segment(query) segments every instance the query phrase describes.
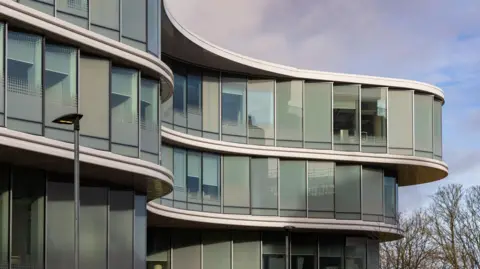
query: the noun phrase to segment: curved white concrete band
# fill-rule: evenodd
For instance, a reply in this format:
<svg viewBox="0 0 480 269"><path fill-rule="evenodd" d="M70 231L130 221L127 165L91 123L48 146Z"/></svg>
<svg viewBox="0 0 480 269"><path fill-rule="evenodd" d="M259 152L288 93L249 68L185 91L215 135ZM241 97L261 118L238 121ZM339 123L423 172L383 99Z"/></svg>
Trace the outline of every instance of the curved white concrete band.
<svg viewBox="0 0 480 269"><path fill-rule="evenodd" d="M81 169L83 164L89 164L104 168L109 168L133 174L132 180L146 181L142 184L151 187L157 186L157 193L153 190L148 189L147 191L153 193L150 199L158 198L172 191L173 185L173 175L171 171L161 166L140 159L127 157L104 151L80 146L80 155ZM74 149L73 144L59 141L41 136L32 135L21 132L10 130L0 126L0 146L4 146L26 151L39 153L43 156L53 156L73 160L74 156L73 151ZM105 178L112 177L111 181L115 181L115 175L109 175L107 169L97 176Z"/></svg>
<svg viewBox="0 0 480 269"><path fill-rule="evenodd" d="M70 41L76 45L93 48L95 49L95 53L99 53L108 58L117 58L132 65L138 66L140 70L150 74L161 81L162 85L162 102L171 97L173 93L173 73L169 67L159 59L147 53L83 28L72 24L13 1L9 0L0 0L0 18L7 21L15 21L15 25L18 26L19 22L43 32L48 32L48 36L59 38Z"/></svg>
<svg viewBox="0 0 480 269"><path fill-rule="evenodd" d="M352 231L358 232L358 231L374 233L384 233L402 237L403 231L395 225L393 225L377 222L369 222L358 220L339 220L329 219L307 218L295 218L287 217L265 216L239 215L203 212L184 210L161 205L151 200L147 205L147 210L154 214L174 219L188 221L230 226L254 227L277 228L282 228L288 226L292 226L298 229L333 230Z"/></svg>
<svg viewBox="0 0 480 269"><path fill-rule="evenodd" d="M172 34L171 38L178 38L178 44L190 46L196 46L203 50L202 57L213 58L210 60L202 60L206 63L210 62L217 63L219 59L213 59L217 57L225 59L230 61L232 66L236 65L248 68L244 72L255 75L255 70L262 70L268 72L272 75L284 78L285 77L300 79L326 81L373 85L400 88L412 89L432 94L443 100L444 100L444 92L439 88L430 84L409 80L370 76L347 74L306 70L263 61L245 56L220 47L209 42L188 30L177 21L169 10L167 2L171 0L163 1L167 21L162 21L162 29L168 21L174 28L170 30L176 31L180 34ZM162 44L162 51L169 47ZM192 44L180 40L183 37ZM184 46L180 52L188 49ZM191 47L191 50L199 49ZM190 59L182 59L188 62ZM174 57L177 55L170 55Z"/></svg>
<svg viewBox="0 0 480 269"><path fill-rule="evenodd" d="M393 165L397 165L399 172L399 185L402 186L429 182L441 179L447 176L448 172L448 167L446 163L438 160L427 158L412 156L372 153L338 151L330 150L321 150L297 148L291 148L253 145L236 143L208 139L178 132L162 126L162 140L174 145L211 152L240 155L257 156L303 159L308 160L318 160L367 164L376 164L380 166ZM411 169L416 169L417 166L420 174L412 176ZM401 172L406 170L410 170L403 174Z"/></svg>

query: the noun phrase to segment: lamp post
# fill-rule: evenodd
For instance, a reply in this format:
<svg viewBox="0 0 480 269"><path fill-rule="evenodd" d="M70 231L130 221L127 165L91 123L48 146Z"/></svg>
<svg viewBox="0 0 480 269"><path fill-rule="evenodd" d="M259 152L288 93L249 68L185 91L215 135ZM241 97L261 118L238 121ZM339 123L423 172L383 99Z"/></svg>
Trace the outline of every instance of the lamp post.
<svg viewBox="0 0 480 269"><path fill-rule="evenodd" d="M74 129L74 269L79 269L79 218L80 202L79 198L80 194L79 192L80 188L79 182L80 180L79 176L80 172L79 167L79 139L80 121L83 116L82 114L74 113L66 114L59 117L52 121L54 123L68 125L73 125Z"/></svg>

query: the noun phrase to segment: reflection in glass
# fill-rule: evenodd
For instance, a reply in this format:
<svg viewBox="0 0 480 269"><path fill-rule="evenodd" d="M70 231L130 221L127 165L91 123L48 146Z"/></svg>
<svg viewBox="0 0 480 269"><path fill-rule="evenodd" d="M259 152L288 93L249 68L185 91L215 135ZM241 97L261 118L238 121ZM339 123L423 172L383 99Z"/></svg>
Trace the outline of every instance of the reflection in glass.
<svg viewBox="0 0 480 269"><path fill-rule="evenodd" d="M85 18L87 18L88 14L88 0L57 0L56 4L58 10L64 12Z"/></svg>
<svg viewBox="0 0 480 269"><path fill-rule="evenodd" d="M388 138L389 154L413 155L413 142L413 91L397 90L388 89L388 120L393 124L389 124Z"/></svg>
<svg viewBox="0 0 480 269"><path fill-rule="evenodd" d="M223 161L223 177L224 199L224 213L233 213L250 214L250 162L249 157L237 156L224 156Z"/></svg>
<svg viewBox="0 0 480 269"><path fill-rule="evenodd" d="M203 112L203 120L202 125L204 133L205 132L216 134L219 132L219 109L220 99L219 101L220 90L219 75L214 73L210 74L203 72L202 86ZM218 139L218 136L214 136L213 139Z"/></svg>
<svg viewBox="0 0 480 269"><path fill-rule="evenodd" d="M434 145L434 155L438 158L436 159L441 159L442 153L442 102L439 100L435 100L434 103L434 109L433 113L434 119L434 127L433 131Z"/></svg>
<svg viewBox="0 0 480 269"><path fill-rule="evenodd" d="M160 8L159 1L161 0L147 0L147 50L154 55L159 56L159 13Z"/></svg>
<svg viewBox="0 0 480 269"><path fill-rule="evenodd" d="M379 169L375 169L363 167L362 172L362 206L363 220L368 221L383 221L383 202L382 204L383 196L383 171Z"/></svg>
<svg viewBox="0 0 480 269"><path fill-rule="evenodd" d="M366 269L366 240L363 238L346 238L345 255L345 267L355 269Z"/></svg>
<svg viewBox="0 0 480 269"><path fill-rule="evenodd" d="M393 177L389 176L385 176L384 179L384 196L385 194L384 200L385 216L391 218L395 218L396 216L396 185L396 179Z"/></svg>
<svg viewBox="0 0 480 269"><path fill-rule="evenodd" d="M273 93L274 85L274 81L264 80L248 80L248 118L249 138L259 138L249 140L251 144L269 145L273 145L274 129L274 97Z"/></svg>
<svg viewBox="0 0 480 269"><path fill-rule="evenodd" d="M285 269L286 248L285 235L278 233L270 232L264 232L262 236L263 250L263 269Z"/></svg>
<svg viewBox="0 0 480 269"><path fill-rule="evenodd" d="M174 151L174 200L180 202L186 202L186 151L184 150L175 148ZM182 203L176 203L174 204L182 207L186 206Z"/></svg>
<svg viewBox="0 0 480 269"><path fill-rule="evenodd" d="M252 210L253 215L277 215L278 199L277 200L278 192L278 186L277 182L278 172L278 159L272 158L251 158L251 171L250 169L251 176L252 192L251 196L252 202L252 208L257 210Z"/></svg>
<svg viewBox="0 0 480 269"><path fill-rule="evenodd" d="M334 141L336 146L335 150L358 151L359 137L358 131L359 115L359 85L350 85L348 86L334 86L334 104L333 108L334 132Z"/></svg>
<svg viewBox="0 0 480 269"><path fill-rule="evenodd" d="M343 253L344 243L341 241L331 240L327 239L323 240L321 238L320 243L319 250L319 257L320 269L343 269Z"/></svg>
<svg viewBox="0 0 480 269"><path fill-rule="evenodd" d="M334 206L334 196L335 192L334 185L334 169L335 163L331 162L324 162L308 161L308 203L309 217L320 217L333 218Z"/></svg>
<svg viewBox="0 0 480 269"><path fill-rule="evenodd" d="M4 72L5 74L4 63L5 63L4 58L5 53L4 52L5 48L4 43L4 38L0 38L0 125L4 126L4 106L5 84L4 86L5 81L5 77ZM5 28L4 24L0 23L0 37L4 37L4 34Z"/></svg>
<svg viewBox="0 0 480 269"><path fill-rule="evenodd" d="M415 155L423 157L432 157L433 147L433 96L429 95L415 94L414 102L415 122Z"/></svg>
<svg viewBox="0 0 480 269"><path fill-rule="evenodd" d="M280 160L280 216L302 217L306 217L306 194L305 161L287 160Z"/></svg>
<svg viewBox="0 0 480 269"><path fill-rule="evenodd" d="M138 89L138 72L133 69L129 69L114 67L112 68L111 103L111 117L112 131L111 138L112 144L119 144L117 145L112 145L112 151L117 153L134 157L138 157L138 151L136 146L138 145L138 115L137 111L138 103L137 99Z"/></svg>
<svg viewBox="0 0 480 269"><path fill-rule="evenodd" d="M16 168L13 170L12 207L12 217L11 260L12 265L18 266L20 268L44 268L44 245L45 191L45 178L42 172L23 168Z"/></svg>
<svg viewBox="0 0 480 269"><path fill-rule="evenodd" d="M74 48L49 44L46 43L45 52L45 125L57 129L73 130L73 127L69 125L61 125L52 123L53 120L62 115L77 112L77 93L76 89L77 83L77 50ZM54 134L47 127L45 135L56 139L65 139L69 142L73 142L72 135L59 136Z"/></svg>
<svg viewBox="0 0 480 269"><path fill-rule="evenodd" d="M121 0L121 21L122 19L121 26L122 27L121 32L123 37L127 37L136 47L140 48L145 51L145 46L147 31L147 19L146 21L147 13L147 0Z"/></svg>
<svg viewBox="0 0 480 269"><path fill-rule="evenodd" d="M42 37L33 35L8 31L8 46L7 57L8 91L7 95L9 107L8 108L8 127L19 131L41 135L42 133L42 43Z"/></svg>
<svg viewBox="0 0 480 269"><path fill-rule="evenodd" d="M184 70L179 68L174 71L174 93L173 98L174 124L176 125L186 127L186 95L187 95L186 90L186 86L187 82Z"/></svg>
<svg viewBox="0 0 480 269"><path fill-rule="evenodd" d="M361 129L362 151L367 151L382 152L386 152L386 148L376 150L369 147L386 147L387 133L387 108L386 104L387 94L387 88L362 88L361 103L361 116L362 122Z"/></svg>
<svg viewBox="0 0 480 269"><path fill-rule="evenodd" d="M360 181L361 173L361 165L337 165L335 168L335 203L336 219L360 219L361 207L361 179Z"/></svg>
<svg viewBox="0 0 480 269"><path fill-rule="evenodd" d="M202 187L203 197L203 203L206 204L216 205L220 205L220 156L212 154L203 153L203 183Z"/></svg>
<svg viewBox="0 0 480 269"><path fill-rule="evenodd" d="M277 82L276 91L276 111L277 117L276 121L277 135L277 146L294 147L302 147L303 145L302 129L303 125L303 81L286 81L284 82Z"/></svg>
<svg viewBox="0 0 480 269"><path fill-rule="evenodd" d="M224 134L238 136L246 136L246 118L245 120L246 112L246 83L245 79L240 78L228 77L222 77L222 133Z"/></svg>
<svg viewBox="0 0 480 269"><path fill-rule="evenodd" d="M332 145L332 91L333 83L327 82L305 82L305 148L331 149Z"/></svg>
<svg viewBox="0 0 480 269"><path fill-rule="evenodd" d="M195 71L189 70L187 78L187 86L188 84L187 93L187 100L188 128L196 129L197 130L201 130L202 126L202 85L201 74L199 71Z"/></svg>
<svg viewBox="0 0 480 269"><path fill-rule="evenodd" d="M158 109L159 93L159 83L156 81L142 78L141 82L140 103L141 148L142 152L142 159L148 160L158 164L159 140Z"/></svg>
<svg viewBox="0 0 480 269"><path fill-rule="evenodd" d="M291 260L291 269L314 269L315 267L315 256L313 255L292 255Z"/></svg>
<svg viewBox="0 0 480 269"><path fill-rule="evenodd" d="M187 163L188 167L187 176L187 181L188 203L194 203L201 204L201 184L202 180L201 175L201 153L194 152L189 150L188 155Z"/></svg>

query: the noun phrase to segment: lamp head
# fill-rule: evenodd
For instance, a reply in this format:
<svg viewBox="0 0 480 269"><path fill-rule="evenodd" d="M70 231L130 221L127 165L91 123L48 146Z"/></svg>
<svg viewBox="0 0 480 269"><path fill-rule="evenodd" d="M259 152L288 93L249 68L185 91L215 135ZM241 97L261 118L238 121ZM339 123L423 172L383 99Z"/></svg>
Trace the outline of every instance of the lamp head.
<svg viewBox="0 0 480 269"><path fill-rule="evenodd" d="M79 121L83 116L82 114L72 113L68 114L66 114L59 117L52 121L54 123L60 124L71 125Z"/></svg>

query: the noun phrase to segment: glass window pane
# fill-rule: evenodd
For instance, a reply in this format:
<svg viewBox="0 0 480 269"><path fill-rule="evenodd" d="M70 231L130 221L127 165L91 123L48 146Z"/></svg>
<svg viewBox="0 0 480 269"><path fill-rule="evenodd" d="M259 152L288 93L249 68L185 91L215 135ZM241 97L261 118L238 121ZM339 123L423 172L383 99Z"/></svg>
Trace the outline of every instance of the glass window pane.
<svg viewBox="0 0 480 269"><path fill-rule="evenodd" d="M291 239L291 253L292 251L291 260L291 269L313 269L317 268L315 260L317 251L317 237L306 233L300 234L292 234Z"/></svg>
<svg viewBox="0 0 480 269"><path fill-rule="evenodd" d="M203 232L202 236L203 238L203 268L207 269L230 269L231 261L231 237L229 233L224 231L213 231L211 232Z"/></svg>
<svg viewBox="0 0 480 269"><path fill-rule="evenodd" d="M79 91L80 103L80 111L83 115L80 133L82 136L81 141L81 145L105 150L109 149L108 141L109 137L109 96L110 64L108 60L82 57L80 60L80 87Z"/></svg>
<svg viewBox="0 0 480 269"><path fill-rule="evenodd" d="M277 177L278 175L278 159L274 158L251 158L251 176L252 192L251 196L252 202L252 208L258 210L252 210L253 215L277 215L278 199L277 201L278 191Z"/></svg>
<svg viewBox="0 0 480 269"><path fill-rule="evenodd" d="M171 127L172 129L171 124L173 124L173 101L174 97L172 96L162 104L162 115L161 120L162 118L162 123L167 123L167 125L165 125Z"/></svg>
<svg viewBox="0 0 480 269"><path fill-rule="evenodd" d="M285 235L281 233L269 232L265 232L262 234L263 252L263 269L285 269L286 244Z"/></svg>
<svg viewBox="0 0 480 269"><path fill-rule="evenodd" d="M306 164L305 161L293 161L281 160L280 163L280 216L305 217L306 215L306 181L305 168Z"/></svg>
<svg viewBox="0 0 480 269"><path fill-rule="evenodd" d="M135 210L134 217L135 215L134 226L134 269L146 269L146 247L147 243L146 240L147 224L146 197L142 195L135 195L135 204L134 206Z"/></svg>
<svg viewBox="0 0 480 269"><path fill-rule="evenodd" d="M251 144L269 145L273 145L274 131L274 96L273 92L274 88L274 81L268 80L248 80L248 117L249 137L254 139L249 140Z"/></svg>
<svg viewBox="0 0 480 269"><path fill-rule="evenodd" d="M109 195L110 199L109 208L109 243L108 247L109 253L109 268L124 269L131 269L133 262L133 225L134 211L133 213L134 205L134 193L130 191L121 191L111 190Z"/></svg>
<svg viewBox="0 0 480 269"><path fill-rule="evenodd" d="M322 162L308 161L308 201L309 217L321 217L323 216L334 217L330 214L322 214L322 212L334 212L334 198L335 194L334 183L334 162Z"/></svg>
<svg viewBox="0 0 480 269"><path fill-rule="evenodd" d="M122 36L137 41L142 42L146 42L146 31L147 33L146 24L146 0L122 0Z"/></svg>
<svg viewBox="0 0 480 269"><path fill-rule="evenodd" d="M389 145L389 153L393 154L412 155L413 141L413 91L397 90L388 89L388 115L389 123L388 127Z"/></svg>
<svg viewBox="0 0 480 269"><path fill-rule="evenodd" d="M134 157L138 157L138 114L137 110L138 106L138 72L137 70L113 67L112 72L111 103L111 116L112 132L111 136L112 146L112 152Z"/></svg>
<svg viewBox="0 0 480 269"><path fill-rule="evenodd" d="M219 131L219 75L212 73L203 73L202 85L203 113L203 131L207 132L216 133L220 132Z"/></svg>
<svg viewBox="0 0 480 269"><path fill-rule="evenodd" d="M432 157L430 152L433 152L433 96L427 95L415 94L415 101L414 99L415 108L415 155L425 157Z"/></svg>
<svg viewBox="0 0 480 269"><path fill-rule="evenodd" d="M10 179L9 170L5 167L1 166L0 169L0 268L8 268L8 259L9 237L9 216L10 186ZM52 268L56 269L55 267Z"/></svg>
<svg viewBox="0 0 480 269"><path fill-rule="evenodd" d="M202 121L202 87L201 72L189 70L187 78L188 85L187 100L188 125L188 128L196 129L197 130L201 130L202 126L201 127Z"/></svg>
<svg viewBox="0 0 480 269"><path fill-rule="evenodd" d="M77 112L77 52L76 48L54 45L50 44L46 44L45 53L45 124L46 128L45 132L45 136L69 142L73 142L73 135L65 130L73 131L73 126L56 124L51 122L56 118L63 115Z"/></svg>
<svg viewBox="0 0 480 269"><path fill-rule="evenodd" d="M158 108L159 94L159 85L158 81L146 79L142 78L141 83L140 119L141 129L141 141L142 159L151 161L158 164L159 142Z"/></svg>
<svg viewBox="0 0 480 269"><path fill-rule="evenodd" d="M46 257L48 268L55 269L74 268L74 190L73 183L66 183L49 181L47 189L47 210L48 214L46 214L47 219L46 246L47 248ZM49 175L49 179L53 177L53 175Z"/></svg>
<svg viewBox="0 0 480 269"><path fill-rule="evenodd" d="M220 205L220 156L212 154L203 153L203 183L202 187L203 197L203 203L205 204Z"/></svg>
<svg viewBox="0 0 480 269"><path fill-rule="evenodd" d="M175 174L173 162L174 161L173 152L173 148L165 145L162 145L161 155L162 155L161 161L161 165L170 171L174 172ZM173 191L168 194L162 197L162 201L164 199L173 199ZM174 182L176 178L174 175Z"/></svg>
<svg viewBox="0 0 480 269"><path fill-rule="evenodd" d="M119 30L120 0L108 0L96 1L92 0L91 2L90 0L91 8L90 14L91 18L91 23L100 26L113 30Z"/></svg>
<svg viewBox="0 0 480 269"><path fill-rule="evenodd" d="M186 200L186 151L184 150L175 148L174 151L174 198L176 201L185 202Z"/></svg>
<svg viewBox="0 0 480 269"><path fill-rule="evenodd" d="M239 268L260 269L261 261L261 247L260 234L256 232L236 231L233 234L233 268Z"/></svg>
<svg viewBox="0 0 480 269"><path fill-rule="evenodd" d="M302 147L303 133L302 135L303 122L303 81L287 81L283 82L277 82L276 87L276 104L277 144L278 146L295 147Z"/></svg>
<svg viewBox="0 0 480 269"><path fill-rule="evenodd" d="M434 128L433 132L434 140L434 154L441 159L442 153L442 102L439 100L435 100L434 105Z"/></svg>
<svg viewBox="0 0 480 269"><path fill-rule="evenodd" d="M187 81L185 71L181 68L176 67L174 70L174 91L173 100L174 120L174 124L180 126L185 127L187 123L186 120L187 115L186 112L186 98L187 94L186 91Z"/></svg>
<svg viewBox="0 0 480 269"><path fill-rule="evenodd" d="M8 82L8 128L24 132L41 135L42 133L42 87L42 37L33 35L9 31L8 36L7 66Z"/></svg>
<svg viewBox="0 0 480 269"><path fill-rule="evenodd" d="M231 156L224 156L223 162L224 200L224 209L225 213L228 213L228 207L236 208L250 208L250 178L249 157ZM248 209L246 214L250 213Z"/></svg>
<svg viewBox="0 0 480 269"><path fill-rule="evenodd" d="M199 232L192 230L177 230L173 232L172 240L173 256L172 260L173 268L178 268L201 269L201 261L200 236Z"/></svg>
<svg viewBox="0 0 480 269"><path fill-rule="evenodd" d="M335 194L336 218L347 218L358 219L360 218L361 206L360 194L361 190L360 181L360 170L361 166L357 165L337 165L335 168Z"/></svg>
<svg viewBox="0 0 480 269"><path fill-rule="evenodd" d="M380 258L379 253L380 255L380 250L379 241L377 240L372 240L368 239L367 242L367 268L380 268Z"/></svg>
<svg viewBox="0 0 480 269"><path fill-rule="evenodd" d="M332 83L314 82L305 82L305 147L310 148L327 149L331 149L332 135Z"/></svg>
<svg viewBox="0 0 480 269"><path fill-rule="evenodd" d="M339 269L344 268L343 265L344 242L344 238L340 239L333 239L322 237L319 243L319 257L320 269Z"/></svg>
<svg viewBox="0 0 480 269"><path fill-rule="evenodd" d="M45 194L45 175L40 171L23 168L13 168L12 209L11 217L12 219L11 252L11 262L21 268L44 268L44 248Z"/></svg>
<svg viewBox="0 0 480 269"><path fill-rule="evenodd" d="M362 238L347 238L346 242L345 251L345 268L351 268L366 269L366 239Z"/></svg>
<svg viewBox="0 0 480 269"><path fill-rule="evenodd" d="M160 0L148 0L147 5L148 5L147 12L147 50L154 55L159 56L159 48L160 46L159 41L160 27L159 13L160 7Z"/></svg>
<svg viewBox="0 0 480 269"><path fill-rule="evenodd" d="M222 77L222 134L240 136L246 136L246 118L245 120L246 112L246 82L244 78Z"/></svg>
<svg viewBox="0 0 480 269"><path fill-rule="evenodd" d="M149 227L147 230L148 237L147 240L147 248L148 252L147 261L147 269L158 269L158 265L162 269L170 269L171 255L170 257L171 241L171 234L169 230L163 229L156 227Z"/></svg>
<svg viewBox="0 0 480 269"><path fill-rule="evenodd" d="M334 118L334 134L335 150L355 151L359 150L358 143L359 145L359 130L358 126L359 120L359 85L349 85L347 86L334 86L334 104L333 108Z"/></svg>
<svg viewBox="0 0 480 269"><path fill-rule="evenodd" d="M5 53L4 52L5 48L4 43L4 38L0 38L0 125L4 126L5 121L4 114L4 106L5 98L4 100L5 90L5 73L4 64L5 62L4 57ZM4 37L4 35L5 27L3 23L0 23L0 37Z"/></svg>
<svg viewBox="0 0 480 269"><path fill-rule="evenodd" d="M393 177L389 176L385 176L384 179L384 192L385 198L384 202L385 214L386 217L395 218L396 216L396 179Z"/></svg>
<svg viewBox="0 0 480 269"><path fill-rule="evenodd" d="M57 0L56 4L57 6L57 10L63 12L81 17L86 18L87 18L88 14L89 6L88 7L89 1L87 0Z"/></svg>
<svg viewBox="0 0 480 269"><path fill-rule="evenodd" d="M98 269L107 267L107 240L108 236L107 227L107 219L108 209L107 205L108 199L108 189L97 187L82 187L80 189L80 194L81 198L80 203L80 228L80 254L79 259L81 268L87 268Z"/></svg>
<svg viewBox="0 0 480 269"><path fill-rule="evenodd" d="M362 88L361 105L361 116L362 122L361 131L362 151L367 152L386 153L387 127L387 109L386 105L387 97L387 88Z"/></svg>
<svg viewBox="0 0 480 269"><path fill-rule="evenodd" d="M188 166L187 185L188 197L188 203L194 203L201 204L201 184L202 180L201 175L201 153L190 151L188 153L188 158L187 162Z"/></svg>
<svg viewBox="0 0 480 269"><path fill-rule="evenodd" d="M377 169L363 168L362 173L362 189L363 193L362 197L363 199L362 206L364 215L362 219L370 221L383 221L383 171Z"/></svg>

